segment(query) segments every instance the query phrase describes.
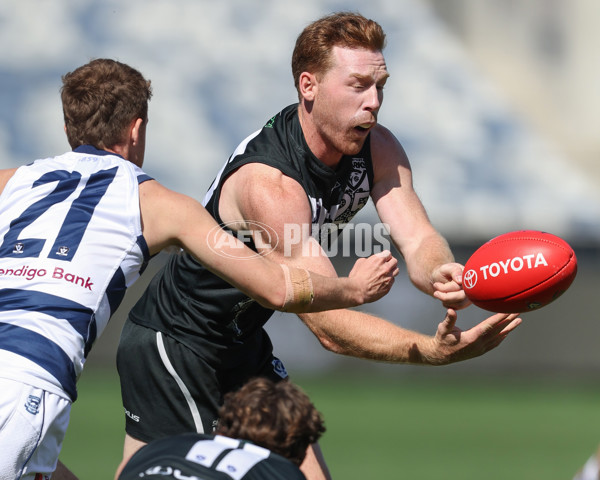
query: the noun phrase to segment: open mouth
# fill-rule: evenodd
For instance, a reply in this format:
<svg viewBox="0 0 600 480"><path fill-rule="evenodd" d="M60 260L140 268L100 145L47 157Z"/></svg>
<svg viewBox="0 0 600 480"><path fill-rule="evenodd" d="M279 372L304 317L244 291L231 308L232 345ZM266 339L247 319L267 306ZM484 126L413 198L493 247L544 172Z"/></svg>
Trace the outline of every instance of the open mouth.
<svg viewBox="0 0 600 480"><path fill-rule="evenodd" d="M367 131L371 128L372 125L367 123L368 124L364 124L358 125L354 128L360 131L366 132Z"/></svg>

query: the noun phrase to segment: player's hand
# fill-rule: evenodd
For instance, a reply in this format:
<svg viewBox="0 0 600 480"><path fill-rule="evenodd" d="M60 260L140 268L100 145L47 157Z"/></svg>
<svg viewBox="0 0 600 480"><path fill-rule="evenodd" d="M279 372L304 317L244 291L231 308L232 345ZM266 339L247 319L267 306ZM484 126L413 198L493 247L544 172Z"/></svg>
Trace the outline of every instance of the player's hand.
<svg viewBox="0 0 600 480"><path fill-rule="evenodd" d="M360 282L360 288L363 293L363 303L369 303L378 300L389 292L394 282L394 278L399 272L397 259L393 257L390 251L386 250L366 258L359 258L354 265L348 277Z"/></svg>
<svg viewBox="0 0 600 480"><path fill-rule="evenodd" d="M435 269L432 275L432 284L434 289L433 296L441 301L444 307L456 310L464 309L472 303L466 296L462 286L464 266L458 263L448 263L440 266Z"/></svg>
<svg viewBox="0 0 600 480"><path fill-rule="evenodd" d="M448 309L445 319L438 326L434 339L433 356L440 360L440 364L452 363L465 360L479 356L497 347L523 320L516 314L505 314L499 313L490 317L468 330L463 331L456 327L457 314L455 310Z"/></svg>

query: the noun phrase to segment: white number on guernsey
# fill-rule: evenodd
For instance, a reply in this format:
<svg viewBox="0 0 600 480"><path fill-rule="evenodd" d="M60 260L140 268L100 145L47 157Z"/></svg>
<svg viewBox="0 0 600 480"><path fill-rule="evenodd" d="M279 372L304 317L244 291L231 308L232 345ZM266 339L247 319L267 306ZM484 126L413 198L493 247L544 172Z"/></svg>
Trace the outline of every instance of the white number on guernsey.
<svg viewBox="0 0 600 480"><path fill-rule="evenodd" d="M48 239L34 238L22 239L18 238L22 231L34 222L52 206L63 201L76 190L81 177L81 173L62 170L56 170L45 174L32 184L32 188L52 182L57 182L56 188L46 196L31 205L17 218L10 223L9 229L0 248L0 257L38 257ZM74 200L68 212L48 257L59 260L71 261L75 254L96 206L103 196L117 173L117 167L97 172L91 175L78 198Z"/></svg>

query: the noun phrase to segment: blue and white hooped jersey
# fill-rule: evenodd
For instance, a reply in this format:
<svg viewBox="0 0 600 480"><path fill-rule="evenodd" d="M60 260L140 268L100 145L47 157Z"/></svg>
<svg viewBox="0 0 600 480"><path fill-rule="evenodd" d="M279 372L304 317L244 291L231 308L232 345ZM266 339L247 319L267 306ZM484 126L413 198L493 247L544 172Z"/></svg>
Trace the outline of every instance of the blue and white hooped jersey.
<svg viewBox="0 0 600 480"><path fill-rule="evenodd" d="M116 155L86 145L58 157L43 159L17 169L0 196L0 376L27 383L75 400L77 395L76 384L91 346L103 330L123 298L126 290L140 275L149 258L148 249L142 235L138 184L149 179L140 168Z"/></svg>

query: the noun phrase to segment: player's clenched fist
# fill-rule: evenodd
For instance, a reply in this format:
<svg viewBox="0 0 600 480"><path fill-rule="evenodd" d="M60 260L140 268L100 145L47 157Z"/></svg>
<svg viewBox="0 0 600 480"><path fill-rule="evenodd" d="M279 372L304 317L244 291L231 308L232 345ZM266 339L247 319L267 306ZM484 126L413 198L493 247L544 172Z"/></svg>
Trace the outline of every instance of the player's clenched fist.
<svg viewBox="0 0 600 480"><path fill-rule="evenodd" d="M362 303L369 303L378 300L389 292L394 282L394 278L399 272L397 259L393 257L390 251L386 250L366 258L358 258L348 277L355 279L362 279L364 291L364 298Z"/></svg>

